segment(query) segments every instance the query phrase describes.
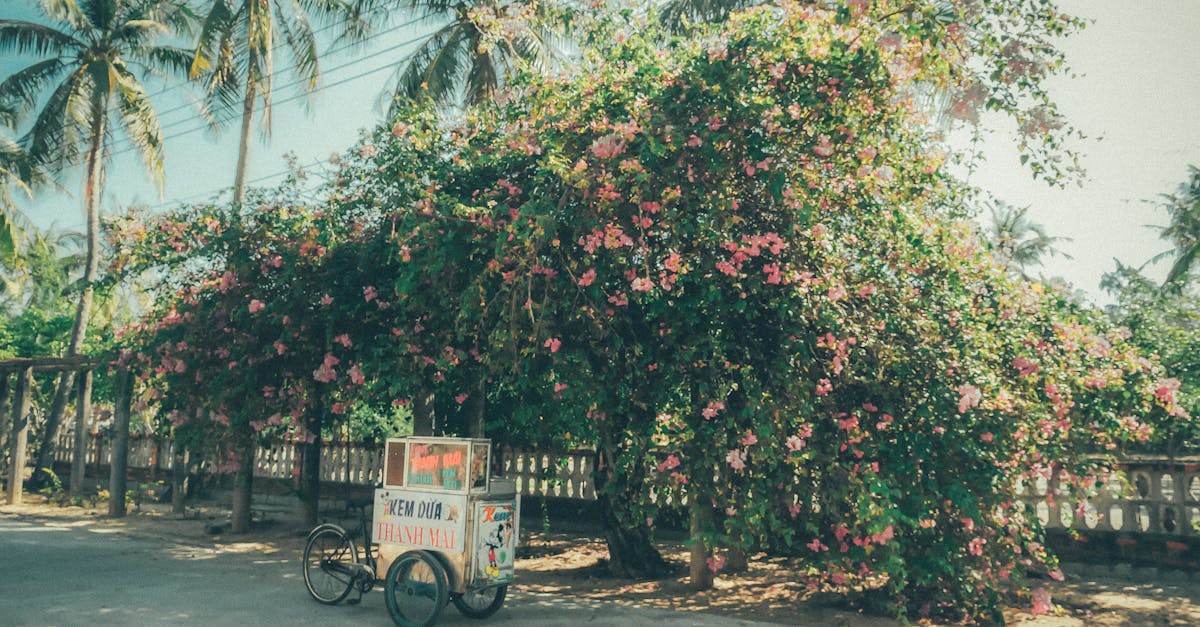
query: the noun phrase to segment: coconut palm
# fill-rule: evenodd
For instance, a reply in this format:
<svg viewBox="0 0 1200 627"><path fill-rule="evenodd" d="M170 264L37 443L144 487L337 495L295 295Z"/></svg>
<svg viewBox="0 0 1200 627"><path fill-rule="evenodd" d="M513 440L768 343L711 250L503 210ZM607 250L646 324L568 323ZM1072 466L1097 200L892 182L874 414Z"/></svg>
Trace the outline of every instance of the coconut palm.
<svg viewBox="0 0 1200 627"><path fill-rule="evenodd" d="M156 43L156 39L187 31L191 15L181 0L42 0L39 6L46 23L0 18L0 52L35 59L0 82L0 108L16 117L38 110L23 141L34 163L58 171L74 165L82 165L87 244L81 291L66 356L77 355L87 332L98 271L100 206L110 139L117 127L140 153L151 176L162 189L163 145L158 118L141 80L143 76L185 75L192 58L187 50ZM64 374L48 416L36 468L47 466L69 391L70 377Z"/></svg>
<svg viewBox="0 0 1200 627"><path fill-rule="evenodd" d="M256 107L261 102L262 127L270 134L273 86L276 74L275 53L277 49L286 49L292 57L291 68L309 93L318 87L320 75L316 37L310 19L336 20L344 28L339 38L361 39L383 14L379 9L385 0L295 0L288 2L277 0L211 0L203 20L190 72L193 79L203 79L213 103L220 109L233 110L241 103L241 126L232 202L240 206L244 197L249 154L250 133Z"/></svg>
<svg viewBox="0 0 1200 627"><path fill-rule="evenodd" d="M1186 284L1185 280L1200 254L1200 168L1189 166L1189 180L1180 185L1176 193L1162 196L1170 219L1168 226L1160 228L1160 236L1172 243L1172 248L1154 257L1151 262L1173 257L1174 261L1164 282L1164 288L1179 293Z"/></svg>
<svg viewBox="0 0 1200 627"><path fill-rule="evenodd" d="M393 77L389 94L394 97L392 114L396 103L428 98L441 106L472 105L491 99L508 78L523 64L545 72L557 60L556 46L565 29L565 10L551 2L488 0L452 2L445 0L400 0L401 7L425 22L441 25L424 40Z"/></svg>
<svg viewBox="0 0 1200 627"><path fill-rule="evenodd" d="M1041 265L1045 258L1057 255L1072 258L1068 255L1055 247L1058 242L1072 241L1068 238L1049 236L1042 225L1032 221L1028 215L1029 207L1015 207L998 201L991 209L991 221L987 235L987 239L1000 260L1012 270L1023 274L1026 268Z"/></svg>

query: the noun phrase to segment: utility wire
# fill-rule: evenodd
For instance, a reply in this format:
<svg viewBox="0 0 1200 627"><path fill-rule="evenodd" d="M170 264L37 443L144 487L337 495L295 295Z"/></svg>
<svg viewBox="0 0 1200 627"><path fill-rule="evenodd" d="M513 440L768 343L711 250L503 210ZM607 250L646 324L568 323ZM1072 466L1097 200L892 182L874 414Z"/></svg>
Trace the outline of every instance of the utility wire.
<svg viewBox="0 0 1200 627"><path fill-rule="evenodd" d="M361 40L349 42L337 47L332 48L323 54L327 56L339 53L353 47L364 44L374 39L390 33L396 30L402 29L424 20L426 18L415 18L388 30L382 30ZM191 108L194 103L190 102L166 109L158 113L157 117L161 119L175 112ZM280 91L303 83L305 79L299 78L278 87ZM156 98L169 91L173 88L182 88L190 83L180 83L160 92L150 98ZM191 122L191 117L180 121L162 126L163 130L177 125L181 122ZM345 66L344 64L325 70L331 72ZM396 47L392 47L381 52L390 51ZM277 44L273 49L279 48L282 44Z"/></svg>
<svg viewBox="0 0 1200 627"><path fill-rule="evenodd" d="M272 106L288 103L308 96L384 70L395 68L395 63L389 63L337 81L319 86L310 92L304 92L272 102ZM423 39L425 34L402 42L383 51L344 64L339 69L352 66L370 59L385 52L409 45ZM205 123L200 125L164 138L164 144L167 139L176 139L209 128ZM136 151L136 146L131 146L110 152L109 158ZM256 106L253 113L258 113L264 110L264 106Z"/></svg>

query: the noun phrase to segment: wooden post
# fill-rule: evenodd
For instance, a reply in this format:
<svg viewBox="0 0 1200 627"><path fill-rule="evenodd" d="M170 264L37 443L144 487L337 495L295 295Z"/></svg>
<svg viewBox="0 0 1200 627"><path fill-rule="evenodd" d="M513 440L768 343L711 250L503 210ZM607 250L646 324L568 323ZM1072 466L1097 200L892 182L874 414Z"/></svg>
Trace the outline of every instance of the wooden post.
<svg viewBox="0 0 1200 627"><path fill-rule="evenodd" d="M4 464L6 459L11 421L11 408L12 394L11 375L7 372L0 372L0 452L0 470L1 476L7 476L7 468Z"/></svg>
<svg viewBox="0 0 1200 627"><path fill-rule="evenodd" d="M88 450L88 435L87 422L92 410L91 401L93 377L90 369L84 369L76 372L76 418L74 428L74 442L70 480L70 493L73 497L82 495L85 478L86 461Z"/></svg>
<svg viewBox="0 0 1200 627"><path fill-rule="evenodd" d="M27 446L31 405L31 395L33 384L32 367L27 367L19 374L16 396L15 413L12 419L12 435L10 439L10 460L8 494L8 501L10 505L21 504L23 499L23 490L24 470L27 458Z"/></svg>
<svg viewBox="0 0 1200 627"><path fill-rule="evenodd" d="M111 444L109 517L123 517L126 513L125 497L127 488L127 471L130 417L132 394L132 373L128 370L120 370L116 376L115 406Z"/></svg>

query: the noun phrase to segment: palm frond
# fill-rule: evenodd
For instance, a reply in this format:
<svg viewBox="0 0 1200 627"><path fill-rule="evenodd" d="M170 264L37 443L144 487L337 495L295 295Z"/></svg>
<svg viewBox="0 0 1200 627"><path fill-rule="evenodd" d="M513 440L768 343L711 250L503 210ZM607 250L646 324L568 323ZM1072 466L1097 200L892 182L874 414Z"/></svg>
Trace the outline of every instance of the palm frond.
<svg viewBox="0 0 1200 627"><path fill-rule="evenodd" d="M215 0L202 22L193 57L193 62L190 69L190 77L196 78L211 70L222 56L219 52L223 49L219 42L227 41L231 35L231 31L236 23L236 15L223 0Z"/></svg>
<svg viewBox="0 0 1200 627"><path fill-rule="evenodd" d="M156 113L141 83L128 71L118 67L113 74L117 108L120 113L123 126L130 142L137 147L149 172L161 191L163 183L163 151L161 130Z"/></svg>
<svg viewBox="0 0 1200 627"><path fill-rule="evenodd" d="M41 0L41 5L45 14L53 20L65 22L71 28L77 32L84 32L95 28L96 26L81 8L76 0Z"/></svg>
<svg viewBox="0 0 1200 627"><path fill-rule="evenodd" d="M92 88L85 73L77 70L60 84L49 96L22 142L26 146L35 165L60 170L77 162L81 143L80 138L86 130L86 119Z"/></svg>
<svg viewBox="0 0 1200 627"><path fill-rule="evenodd" d="M41 56L61 54L70 49L85 49L86 44L67 34L44 25L26 21L14 20L0 20L0 51Z"/></svg>
<svg viewBox="0 0 1200 627"><path fill-rule="evenodd" d="M389 117L396 112L397 101L408 102L427 96L441 105L449 102L458 95L459 85L457 77L462 52L458 49L466 45L467 40L463 33L464 25L456 22L437 30L422 42L394 77L392 93L394 100L389 109Z"/></svg>
<svg viewBox="0 0 1200 627"><path fill-rule="evenodd" d="M14 73L0 83L0 100L7 101L13 106L13 111L18 114L28 111L37 105L38 99L46 85L65 72L67 66L60 58L54 57L33 64Z"/></svg>
<svg viewBox="0 0 1200 627"><path fill-rule="evenodd" d="M117 19L119 8L118 3L114 0L85 0L80 8L82 12L88 19L92 28L103 31L110 31Z"/></svg>
<svg viewBox="0 0 1200 627"><path fill-rule="evenodd" d="M296 11L291 15L291 20L285 19L283 15L278 15L275 22L292 57L293 65L293 70L303 82L304 91L311 91L316 87L319 79L319 56L315 37L304 11Z"/></svg>

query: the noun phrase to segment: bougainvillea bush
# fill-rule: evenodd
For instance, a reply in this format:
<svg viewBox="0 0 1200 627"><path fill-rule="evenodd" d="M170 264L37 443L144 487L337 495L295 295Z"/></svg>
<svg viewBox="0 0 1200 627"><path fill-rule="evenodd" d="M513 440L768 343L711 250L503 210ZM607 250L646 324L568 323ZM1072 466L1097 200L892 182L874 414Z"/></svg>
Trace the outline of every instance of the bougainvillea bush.
<svg viewBox="0 0 1200 627"><path fill-rule="evenodd" d="M916 95L956 81L957 61L929 43L955 24L898 17L885 6L851 3L834 12L788 3L737 14L718 31L665 44L650 25L628 18L596 24L591 41L602 42L570 76L523 78L506 97L449 125L427 109L407 109L344 156L326 205L281 221L294 209L276 204L216 221L241 226L244 255L198 268L206 282L185 286L165 312L164 325L187 329L187 308L217 325L188 341L156 329L138 353L155 361L171 395L205 380L213 397L256 399L192 416L179 400L177 419L208 425L236 415L252 430L275 426L271 406L323 408L372 395L402 399L432 392L450 412L488 398L489 432L512 440L595 445L602 455L599 484L615 565L653 572L653 555L620 550L645 540L667 496L685 496L691 517L694 580L700 585L726 567L727 547L804 555L808 568L796 576L811 584L868 589L898 615L1000 620L1001 594L1010 583L1020 590L1030 569L1056 574L1053 558L1040 547L1037 518L1013 495L1016 481L1059 472L1085 498L1100 456L1186 415L1174 402L1175 383L1103 321L1036 284L1015 280L983 252L959 208L967 192L943 172L944 151L926 133ZM182 342L205 352L201 367L162 360ZM201 220L158 227L204 231Z"/></svg>

